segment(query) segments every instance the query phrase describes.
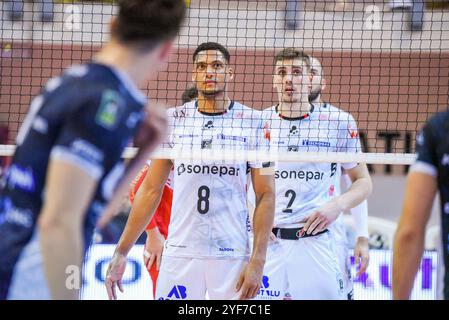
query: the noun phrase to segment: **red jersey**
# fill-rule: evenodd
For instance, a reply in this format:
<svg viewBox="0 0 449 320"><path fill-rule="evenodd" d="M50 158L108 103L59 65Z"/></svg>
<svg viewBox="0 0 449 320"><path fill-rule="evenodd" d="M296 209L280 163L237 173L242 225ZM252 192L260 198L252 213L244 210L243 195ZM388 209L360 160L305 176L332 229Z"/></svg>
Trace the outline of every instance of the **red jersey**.
<svg viewBox="0 0 449 320"><path fill-rule="evenodd" d="M154 216L146 228L148 230L157 227L162 235L167 239L168 231L168 227L170 220L171 210L173 195L173 190L171 185L173 178L173 171L172 171L163 190L163 193L158 207L155 212ZM135 197L149 169L149 165L147 163L138 174L133 181L130 186L129 195L130 202L133 203Z"/></svg>

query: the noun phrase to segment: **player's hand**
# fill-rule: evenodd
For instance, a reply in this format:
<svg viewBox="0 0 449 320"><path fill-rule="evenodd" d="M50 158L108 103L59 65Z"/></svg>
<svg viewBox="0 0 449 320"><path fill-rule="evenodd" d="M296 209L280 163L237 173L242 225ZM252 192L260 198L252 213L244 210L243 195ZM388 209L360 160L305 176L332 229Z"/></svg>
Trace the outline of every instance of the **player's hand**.
<svg viewBox="0 0 449 320"><path fill-rule="evenodd" d="M278 239L274 233L272 232L270 232L270 238L269 236L270 241L275 242L279 241L278 240Z"/></svg>
<svg viewBox="0 0 449 320"><path fill-rule="evenodd" d="M328 228L330 224L336 220L342 211L336 199L333 199L323 205L319 208L312 214L301 221L305 223L305 225L301 231L300 237L305 234L314 235Z"/></svg>
<svg viewBox="0 0 449 320"><path fill-rule="evenodd" d="M117 285L119 289L123 294L124 291L122 285L122 278L125 271L127 258L126 260L126 256L125 256L115 251L108 268L106 274L106 279L105 283L109 299L112 300L117 300L116 287Z"/></svg>
<svg viewBox="0 0 449 320"><path fill-rule="evenodd" d="M368 269L370 256L369 255L369 239L364 237L358 237L354 250L354 253L355 263L357 267L359 266L356 276L358 277Z"/></svg>
<svg viewBox="0 0 449 320"><path fill-rule="evenodd" d="M240 291L239 300L243 300L255 298L259 291L262 280L263 272L263 263L259 263L250 261L245 267L242 271L236 285L236 292Z"/></svg>
<svg viewBox="0 0 449 320"><path fill-rule="evenodd" d="M151 229L147 231L147 237L145 245L144 258L144 264L149 271L154 262L156 262L156 267L157 271L159 271L161 260L162 253L164 248L164 244L165 240L163 236L159 231L157 227Z"/></svg>

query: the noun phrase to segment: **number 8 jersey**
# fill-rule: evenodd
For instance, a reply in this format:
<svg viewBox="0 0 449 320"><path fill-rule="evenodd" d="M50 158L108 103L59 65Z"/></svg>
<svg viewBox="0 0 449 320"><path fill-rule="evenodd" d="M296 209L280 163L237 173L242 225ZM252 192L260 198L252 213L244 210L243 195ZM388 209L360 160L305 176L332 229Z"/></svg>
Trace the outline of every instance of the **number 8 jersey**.
<svg viewBox="0 0 449 320"><path fill-rule="evenodd" d="M206 161L194 161L174 159L174 189L172 211L167 240L165 244L164 255L170 256L203 258L216 257L240 257L249 255L249 241L248 236L249 220L246 202L247 171L251 168L262 168L263 164L258 162ZM228 150L239 152L255 149L264 140L261 113L233 101L226 112L210 114L198 111L197 102L193 101L182 106L167 110L172 131L168 143L171 148L194 150L209 149L213 151Z"/></svg>

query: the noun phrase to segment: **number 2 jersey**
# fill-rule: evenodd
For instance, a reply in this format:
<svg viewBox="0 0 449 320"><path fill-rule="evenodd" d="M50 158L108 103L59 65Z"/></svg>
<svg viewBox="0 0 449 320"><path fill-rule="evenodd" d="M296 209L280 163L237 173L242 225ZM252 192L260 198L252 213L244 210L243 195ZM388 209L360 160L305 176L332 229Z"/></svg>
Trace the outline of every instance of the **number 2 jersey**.
<svg viewBox="0 0 449 320"><path fill-rule="evenodd" d="M246 201L247 173L251 168L261 168L265 165L259 162L207 161L194 161L174 159L174 187L172 211L167 240L165 244L164 255L170 256L200 258L243 257L249 255L249 239L248 235L249 219ZM197 101L192 101L180 107L169 109L168 113L172 128L172 132L168 144L171 148L183 150L197 150L208 149L212 152L225 149L243 152L257 148L264 140L262 122L260 112L233 101L226 112L217 114L203 113L197 110Z"/></svg>
<svg viewBox="0 0 449 320"><path fill-rule="evenodd" d="M360 152L360 145L356 123L351 115L328 104L324 107L311 106L310 112L301 117L293 118L284 117L279 114L276 106L263 110L263 117L266 121L265 126L269 131L270 141L270 151L307 153L305 152L344 152L353 153ZM340 183L340 164L332 163L332 154L329 153L330 163L308 162L277 162L275 171L276 191L276 205L274 226L279 227L297 227L299 222L311 214L334 196L336 185ZM358 163L342 163L343 168L350 169L355 167Z"/></svg>

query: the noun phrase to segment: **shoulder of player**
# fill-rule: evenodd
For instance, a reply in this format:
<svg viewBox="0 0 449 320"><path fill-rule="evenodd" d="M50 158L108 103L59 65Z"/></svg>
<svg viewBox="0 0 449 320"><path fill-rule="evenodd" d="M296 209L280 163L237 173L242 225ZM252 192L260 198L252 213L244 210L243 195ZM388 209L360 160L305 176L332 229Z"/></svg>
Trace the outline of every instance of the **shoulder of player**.
<svg viewBox="0 0 449 320"><path fill-rule="evenodd" d="M447 136L449 132L449 109L448 111L438 112L431 116L427 122L425 126L427 129L431 131L432 135L436 138L447 137Z"/></svg>
<svg viewBox="0 0 449 320"><path fill-rule="evenodd" d="M148 99L135 86L128 77L121 72L99 64L91 63L89 64L75 65L66 70L61 77L61 81L77 91L77 95L89 97L91 99L102 99L106 93L110 99L113 95L116 99L126 99L126 104L137 103L135 104L144 105ZM122 94L126 91L127 95ZM113 92L112 95L108 94Z"/></svg>
<svg viewBox="0 0 449 320"><path fill-rule="evenodd" d="M236 101L233 101L232 111L233 113L233 117L237 118L248 119L260 119L262 114L260 110L249 107L240 103Z"/></svg>
<svg viewBox="0 0 449 320"><path fill-rule="evenodd" d="M326 115L329 120L336 120L344 122L355 122L355 120L351 113L348 112L329 103L326 103L325 105L318 108L317 113L320 115Z"/></svg>
<svg viewBox="0 0 449 320"><path fill-rule="evenodd" d="M428 121L428 124L433 127L441 128L441 129L445 126L447 131L449 128L449 110L446 111L438 112L431 116Z"/></svg>
<svg viewBox="0 0 449 320"><path fill-rule="evenodd" d="M94 100L96 97L99 101L107 90L118 92L119 86L119 82L117 78L101 76L92 72L91 73L88 65L76 65L66 70L61 76L50 79L47 83L45 87L46 92L51 93L57 89L62 89L63 95L69 97L71 92L77 101L84 100ZM120 96L118 93L116 96Z"/></svg>
<svg viewBox="0 0 449 320"><path fill-rule="evenodd" d="M269 120L273 119L275 114L276 114L276 106L271 106L266 108L265 108L260 111L261 113L261 117L265 120Z"/></svg>
<svg viewBox="0 0 449 320"><path fill-rule="evenodd" d="M195 101L191 101L184 104L180 106L172 107L167 109L167 115L169 118L176 119L180 119L189 117L193 115L193 111L195 110Z"/></svg>

